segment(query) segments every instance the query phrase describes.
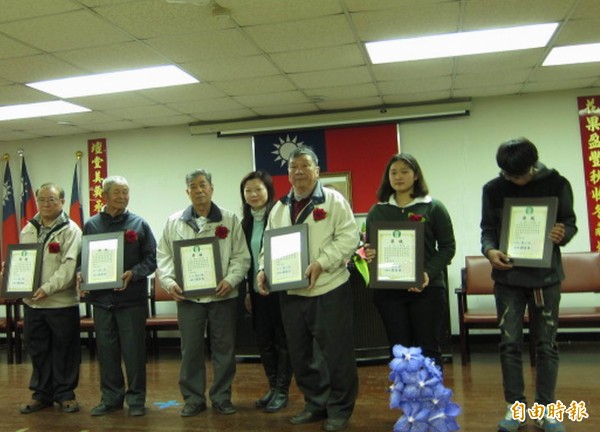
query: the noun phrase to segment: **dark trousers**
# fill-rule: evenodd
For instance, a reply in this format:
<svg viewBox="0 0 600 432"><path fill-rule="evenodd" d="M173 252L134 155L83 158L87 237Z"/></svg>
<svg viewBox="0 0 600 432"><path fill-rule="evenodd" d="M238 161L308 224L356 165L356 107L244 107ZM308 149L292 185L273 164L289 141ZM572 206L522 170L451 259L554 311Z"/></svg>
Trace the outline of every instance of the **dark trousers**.
<svg viewBox="0 0 600 432"><path fill-rule="evenodd" d="M79 327L80 316L78 306L52 309L39 309L25 306L24 321L24 337L32 363L33 369L29 387L33 392L32 399L44 402L63 402L75 399L75 390L78 384L81 353Z"/></svg>
<svg viewBox="0 0 600 432"><path fill-rule="evenodd" d="M288 393L289 388L292 376L292 372L286 335L283 324L280 303L280 293L274 292L267 296L262 296L256 293L252 293L253 321L258 350L260 355L261 361L271 389L275 389L282 393Z"/></svg>
<svg viewBox="0 0 600 432"><path fill-rule="evenodd" d="M298 386L304 395L307 410L326 412L329 418L341 418L348 419L352 414L358 392L358 379L353 340L353 294L348 282L323 295L312 297L282 294L281 305L284 325L287 337L292 365Z"/></svg>
<svg viewBox="0 0 600 432"><path fill-rule="evenodd" d="M214 403L219 403L231 399L232 385L236 370L235 353L235 344L237 303L235 299L199 303L188 301L177 302L178 320L181 336L181 347L182 357L179 381L180 391L186 403L198 405L206 402L205 390L206 384L205 330L208 325L208 331L212 358L213 380L209 393L210 400Z"/></svg>
<svg viewBox="0 0 600 432"><path fill-rule="evenodd" d="M446 293L443 287L428 286L420 293L414 293L403 290L381 289L375 289L373 297L374 303L382 319L391 349L397 343L406 347L421 347L424 356L432 358L439 367L443 366L440 344L440 332L446 308Z"/></svg>
<svg viewBox="0 0 600 432"><path fill-rule="evenodd" d="M544 305L536 305L533 288L514 287L505 285L495 284L496 305L501 333L500 352L505 400L509 403L517 401L528 403L524 393L524 384L522 360L523 320L525 307L528 306L532 316L530 327L535 341L537 365L536 370L536 387L535 402L544 405L556 402L555 393L559 364L558 346L556 340L560 299L560 284L549 286L542 288Z"/></svg>
<svg viewBox="0 0 600 432"><path fill-rule="evenodd" d="M114 406L122 406L124 399L129 406L144 406L146 398L146 348L145 325L147 312L145 305L117 309L108 309L98 306L94 306L94 322L100 370L100 385L102 402L107 405ZM125 387L125 379L121 364L122 360L125 368L127 383L127 391Z"/></svg>

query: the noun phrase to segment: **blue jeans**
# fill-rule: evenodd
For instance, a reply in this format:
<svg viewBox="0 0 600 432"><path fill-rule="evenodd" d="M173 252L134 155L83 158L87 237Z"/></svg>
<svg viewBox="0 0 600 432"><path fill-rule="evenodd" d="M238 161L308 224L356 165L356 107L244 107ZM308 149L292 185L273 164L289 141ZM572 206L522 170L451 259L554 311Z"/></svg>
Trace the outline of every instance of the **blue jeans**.
<svg viewBox="0 0 600 432"><path fill-rule="evenodd" d="M523 316L527 305L531 315L530 329L535 341L537 363L536 372L536 387L535 402L545 405L555 402L555 390L557 378L559 361L558 350L556 339L560 298L560 284L552 285L540 288L543 295L543 305L536 305L533 288L509 286L495 283L495 293L498 322L501 333L501 340L499 345L503 380L504 395L507 403L512 403L516 401L527 403L524 393L524 386L522 356Z"/></svg>

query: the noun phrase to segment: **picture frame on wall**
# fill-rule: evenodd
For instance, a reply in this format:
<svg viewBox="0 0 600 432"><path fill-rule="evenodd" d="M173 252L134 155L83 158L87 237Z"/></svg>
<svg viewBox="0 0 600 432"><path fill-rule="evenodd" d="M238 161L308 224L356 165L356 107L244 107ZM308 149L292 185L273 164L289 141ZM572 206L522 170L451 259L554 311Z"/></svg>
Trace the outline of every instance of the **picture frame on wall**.
<svg viewBox="0 0 600 432"><path fill-rule="evenodd" d="M323 186L329 188L333 189L341 193L349 204L353 210L352 195L352 182L351 173L348 171L344 171L342 172L329 172L323 173L322 171L319 175L319 178Z"/></svg>

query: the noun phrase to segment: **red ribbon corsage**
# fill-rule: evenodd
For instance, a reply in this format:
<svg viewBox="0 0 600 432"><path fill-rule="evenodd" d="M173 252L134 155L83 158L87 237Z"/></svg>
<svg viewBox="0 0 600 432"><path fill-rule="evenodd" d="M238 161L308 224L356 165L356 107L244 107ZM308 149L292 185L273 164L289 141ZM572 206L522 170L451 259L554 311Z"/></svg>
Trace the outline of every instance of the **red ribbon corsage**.
<svg viewBox="0 0 600 432"><path fill-rule="evenodd" d="M230 230L226 227L222 225L220 225L216 227L215 232L215 236L219 238L219 239L223 239L227 238L229 231Z"/></svg>
<svg viewBox="0 0 600 432"><path fill-rule="evenodd" d="M313 217L315 221L318 221L326 219L327 213L324 209L320 208L315 208L312 213L313 213Z"/></svg>
<svg viewBox="0 0 600 432"><path fill-rule="evenodd" d="M51 253L59 253L60 251L60 243L58 242L50 242L48 245L48 251Z"/></svg>
<svg viewBox="0 0 600 432"><path fill-rule="evenodd" d="M412 212L408 214L408 218L410 221L421 222L425 222L426 220L426 219L423 215L414 213L412 213Z"/></svg>
<svg viewBox="0 0 600 432"><path fill-rule="evenodd" d="M135 243L138 239L138 235L136 231L132 230L128 230L126 231L125 232L125 239L127 243Z"/></svg>

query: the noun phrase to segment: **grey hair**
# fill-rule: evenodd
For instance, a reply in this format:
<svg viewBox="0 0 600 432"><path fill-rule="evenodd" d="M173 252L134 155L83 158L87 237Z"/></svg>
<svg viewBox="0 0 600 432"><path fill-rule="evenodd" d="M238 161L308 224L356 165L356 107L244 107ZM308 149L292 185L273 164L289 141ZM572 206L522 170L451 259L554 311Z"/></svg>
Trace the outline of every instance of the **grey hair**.
<svg viewBox="0 0 600 432"><path fill-rule="evenodd" d="M310 146L303 145L297 147L291 151L288 157L288 162L301 156L306 155L311 157L316 166L320 166L319 165L318 157L314 151Z"/></svg>
<svg viewBox="0 0 600 432"><path fill-rule="evenodd" d="M127 179L123 176L113 175L114 176L109 176L104 179L102 183L102 185L103 193L107 193L108 194L113 185L121 185L129 187Z"/></svg>
<svg viewBox="0 0 600 432"><path fill-rule="evenodd" d="M36 197L38 196L40 191L43 189L49 189L54 188L58 193L59 199L64 199L65 195L64 189L60 186L56 184L51 182L48 182L43 184L37 189L35 193Z"/></svg>
<svg viewBox="0 0 600 432"><path fill-rule="evenodd" d="M212 176L207 170L203 169L197 169L187 174L185 179L186 181L186 186L189 187L192 181L196 179L196 178L200 176L204 176L210 185L212 186Z"/></svg>

